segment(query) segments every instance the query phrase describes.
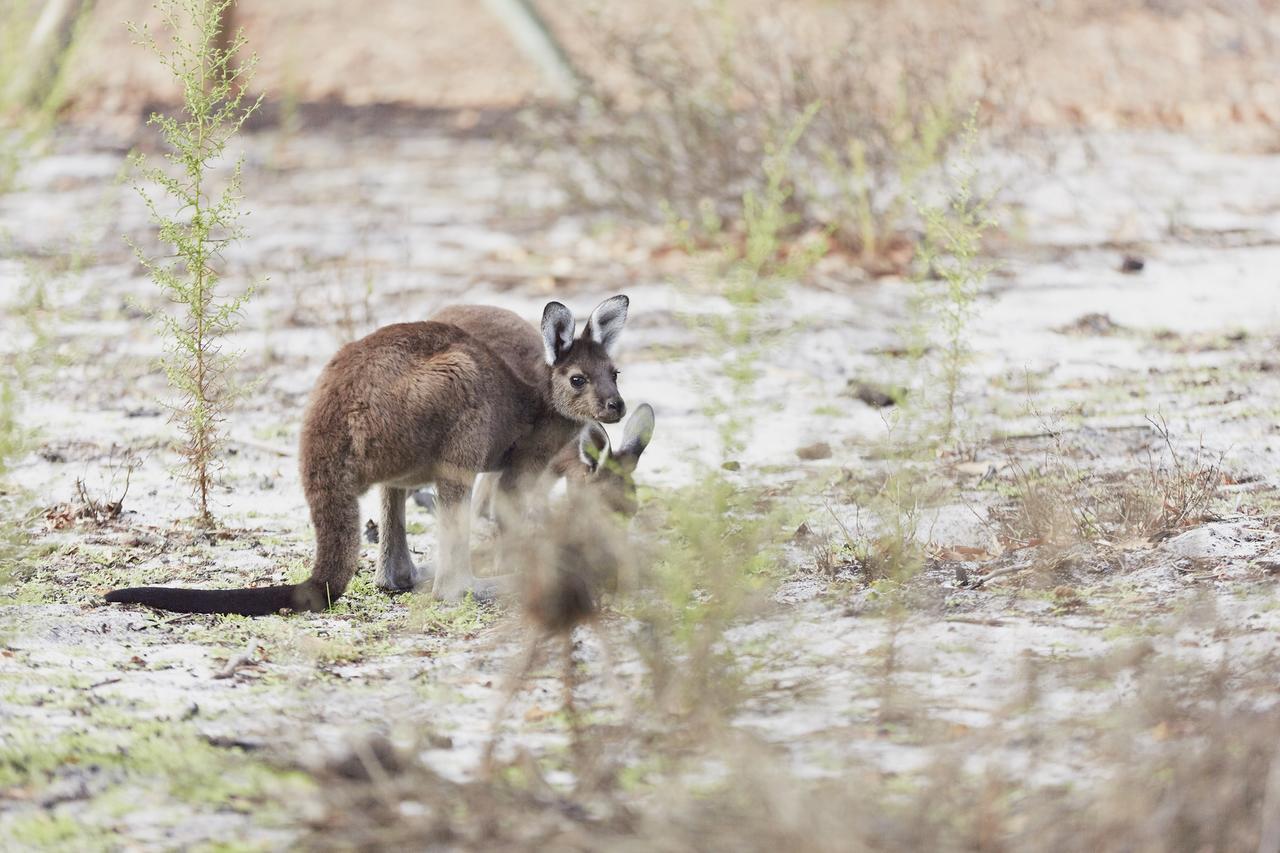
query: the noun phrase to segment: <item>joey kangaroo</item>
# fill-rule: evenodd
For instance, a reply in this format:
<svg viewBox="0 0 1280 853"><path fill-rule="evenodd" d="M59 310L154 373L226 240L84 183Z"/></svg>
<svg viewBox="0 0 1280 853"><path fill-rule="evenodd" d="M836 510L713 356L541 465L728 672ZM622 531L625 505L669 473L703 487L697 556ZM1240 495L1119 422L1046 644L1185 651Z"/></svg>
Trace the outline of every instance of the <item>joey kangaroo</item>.
<svg viewBox="0 0 1280 853"><path fill-rule="evenodd" d="M631 573L631 554L626 523L638 512L634 472L653 435L655 422L653 407L642 403L628 420L620 448L615 453L602 426L593 422L553 461L552 470L567 480L565 499L535 521L539 529L530 536L518 562L520 603L527 618L541 634L558 634L595 619L598 596L616 591L620 580ZM533 525L527 520L516 520L516 524Z"/></svg>
<svg viewBox="0 0 1280 853"><path fill-rule="evenodd" d="M540 331L508 310L481 306L455 306L441 311L429 321L389 325L340 349L322 372L307 407L300 445L300 468L317 542L311 576L299 584L228 590L144 587L115 590L105 597L111 602L140 603L172 611L264 615L283 609L322 611L343 593L356 570L360 537L358 498L375 484L382 487L382 521L376 583L386 590L412 589L420 579L409 557L404 528L405 491L434 481L438 497L439 543L432 593L438 598L457 599L469 591L492 596L500 579L475 579L470 564L469 502L474 478L481 472L499 472L498 488L513 499L589 421L618 422L625 411L612 358L627 317L628 297L617 295L599 304L576 339L573 313L558 301L545 305Z"/></svg>
<svg viewBox="0 0 1280 853"><path fill-rule="evenodd" d="M556 480L565 479L569 490L580 489L590 480L590 491L612 511L629 516L636 512L634 480L632 476L639 458L651 437L654 424L652 407L643 403L627 422L621 449L608 455L609 464L600 469L596 464L602 453L608 453L608 436L603 431L589 426L581 438L591 440L584 444L576 441L566 445L552 460L547 469L546 486L552 486ZM495 502L497 475L486 473L477 478L472 503L477 517L499 520ZM430 512L435 510L435 495L430 489L424 489L414 495L416 501ZM586 448L594 448L595 458L588 460Z"/></svg>
<svg viewBox="0 0 1280 853"><path fill-rule="evenodd" d="M533 631L514 667L509 671L492 725L493 730L483 761L489 768L499 729L511 702L521 687L547 638L560 637L563 643L565 710L573 711L572 630L579 625L597 622L599 595L614 591L625 575L634 571L634 550L628 541L626 522L638 511L633 475L640 457L654 435L653 408L643 403L627 422L620 450L612 453L607 435L597 423L587 426L577 442L556 458L556 466L569 483L566 500L543 521L539 535L532 537L520 570L520 597L523 614ZM604 634L596 630L605 658L607 678L613 679L613 656Z"/></svg>

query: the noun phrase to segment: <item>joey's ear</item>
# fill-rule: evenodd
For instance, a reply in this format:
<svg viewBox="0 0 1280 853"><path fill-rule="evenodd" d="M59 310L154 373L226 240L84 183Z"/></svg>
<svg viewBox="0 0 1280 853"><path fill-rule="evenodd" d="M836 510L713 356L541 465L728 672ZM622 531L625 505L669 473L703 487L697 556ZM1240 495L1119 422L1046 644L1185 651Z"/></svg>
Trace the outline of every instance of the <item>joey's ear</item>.
<svg viewBox="0 0 1280 853"><path fill-rule="evenodd" d="M582 462L587 465L593 473L609 454L610 446L608 435L600 424L592 421L581 433L578 442L578 454Z"/></svg>
<svg viewBox="0 0 1280 853"><path fill-rule="evenodd" d="M589 338L602 346L609 355L613 355L627 318L629 299L624 294L610 298L601 303L592 313L588 322L586 333Z"/></svg>
<svg viewBox="0 0 1280 853"><path fill-rule="evenodd" d="M627 421L624 431L621 448L617 455L620 462L633 469L652 438L655 425L654 411L649 404L643 403L634 412Z"/></svg>
<svg viewBox="0 0 1280 853"><path fill-rule="evenodd" d="M575 324L572 312L563 304L553 301L545 306L541 324L541 330L544 342L546 363L554 366L572 346Z"/></svg>

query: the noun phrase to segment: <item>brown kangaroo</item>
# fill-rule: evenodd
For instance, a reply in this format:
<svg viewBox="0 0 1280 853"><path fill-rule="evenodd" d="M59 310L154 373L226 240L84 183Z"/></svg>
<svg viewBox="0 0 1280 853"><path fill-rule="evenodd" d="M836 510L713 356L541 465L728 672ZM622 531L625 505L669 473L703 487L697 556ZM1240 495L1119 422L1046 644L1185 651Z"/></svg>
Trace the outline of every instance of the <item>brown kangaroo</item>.
<svg viewBox="0 0 1280 853"><path fill-rule="evenodd" d="M300 443L300 468L317 542L311 577L299 584L228 590L145 587L116 590L105 596L110 602L139 603L172 611L264 615L284 609L320 611L342 595L357 568L360 536L358 498L373 485L382 485L382 523L376 583L387 590L411 589L421 580L410 559L403 526L406 490L434 482L438 498L439 548L431 593L452 601L470 592L490 597L504 585L502 579L476 579L470 567L470 495L479 472L499 472L498 488L512 500L589 421L618 422L625 411L612 358L628 313L628 297L616 296L601 302L576 340L573 314L558 301L545 306L540 331L510 311L485 306L457 306L441 311L429 321L390 325L341 348L325 367L309 400Z"/></svg>

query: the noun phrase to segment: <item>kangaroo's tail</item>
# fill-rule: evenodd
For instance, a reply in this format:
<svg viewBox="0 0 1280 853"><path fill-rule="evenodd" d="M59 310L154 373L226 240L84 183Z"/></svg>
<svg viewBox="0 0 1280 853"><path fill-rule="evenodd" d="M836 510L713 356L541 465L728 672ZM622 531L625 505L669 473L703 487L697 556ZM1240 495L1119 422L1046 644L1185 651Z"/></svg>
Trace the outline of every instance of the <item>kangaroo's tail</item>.
<svg viewBox="0 0 1280 853"><path fill-rule="evenodd" d="M174 612L237 614L249 616L269 615L282 610L323 611L342 595L356 570L359 552L358 501L356 493L345 489L313 488L309 479L306 484L316 538L316 549L311 578L299 584L223 590L152 587L139 587L116 590L105 595L108 602L141 604Z"/></svg>
<svg viewBox="0 0 1280 853"><path fill-rule="evenodd" d="M268 615L283 610L324 610L329 602L308 583L227 590L156 587L137 587L115 590L104 596L108 602L143 604L152 607L175 612L233 614L252 616Z"/></svg>

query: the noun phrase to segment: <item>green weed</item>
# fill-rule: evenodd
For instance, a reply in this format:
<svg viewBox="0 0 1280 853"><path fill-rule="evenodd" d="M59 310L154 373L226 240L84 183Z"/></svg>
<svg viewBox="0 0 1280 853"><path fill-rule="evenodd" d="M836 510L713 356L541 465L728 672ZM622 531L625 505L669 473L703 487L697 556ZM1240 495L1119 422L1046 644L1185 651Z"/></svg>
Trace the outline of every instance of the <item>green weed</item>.
<svg viewBox="0 0 1280 853"><path fill-rule="evenodd" d="M925 227L925 236L920 248L921 273L917 280L916 308L924 339L915 345L936 346L937 357L932 365L930 380L924 383L921 391L939 383L942 390L941 442L950 442L954 436L959 411L964 370L971 357L968 329L974 313L974 303L992 266L980 260L983 234L994 225L984 200L975 197L976 168L973 161L973 149L977 138L976 107L965 126L962 146L958 158L961 172L953 178L944 204L919 208Z"/></svg>
<svg viewBox="0 0 1280 853"><path fill-rule="evenodd" d="M234 165L221 193L212 190L215 165L230 140L261 101L245 102L245 91L257 58L237 64L234 59L246 42L241 32L224 42L220 30L222 14L231 0L162 0L160 7L174 39L166 51L145 28L130 27L141 43L157 54L183 89L183 106L179 117L154 114L149 118L170 150L164 155L169 168L151 165L141 154L133 160L143 178L160 189L178 211L175 215L141 184L134 185L158 226L160 242L174 247L174 259L150 257L135 244L134 252L177 311L156 315L169 349L162 366L179 399L172 411L184 434L185 471L196 495L198 525L213 524L208 502L214 466L225 437L222 427L228 409L243 390L228 377L235 357L223 350L224 340L238 325L241 310L252 293L252 286L230 296L220 289L221 274L217 265L226 246L240 236L241 160ZM185 25L194 26L194 34L187 37Z"/></svg>
<svg viewBox="0 0 1280 853"><path fill-rule="evenodd" d="M85 825L83 820L60 811L48 812L42 811L15 816L0 825L0 830L13 846L9 849L37 851L50 850L106 851L114 848L117 843L107 831Z"/></svg>
<svg viewBox="0 0 1280 853"><path fill-rule="evenodd" d="M652 524L661 540L654 550L648 581L652 592L628 605L649 628L639 651L649 667L659 706L700 717L732 708L742 689L736 654L724 641L724 633L757 603L777 579L783 545L794 527L797 510L791 502L772 500L757 490L748 488L718 470L709 470L694 484L659 496Z"/></svg>
<svg viewBox="0 0 1280 853"><path fill-rule="evenodd" d="M461 601L455 604L442 602L427 594L411 596L407 624L410 630L443 636L456 637L472 636L487 626L495 618L492 609L484 607L469 594Z"/></svg>
<svg viewBox="0 0 1280 853"><path fill-rule="evenodd" d="M886 374L899 380L889 384L909 389L884 416L885 431L871 455L882 461L882 472L854 495L866 528L854 532L841 528L848 548L859 555L867 580L887 580L904 595L909 581L923 568L928 542L920 529L936 506L954 489L938 470L937 459L952 450L961 411L965 369L970 361L969 329L978 292L991 267L979 260L984 232L992 225L983 203L974 196L976 173L972 155L978 132L972 116L965 126L958 173L945 189L943 204L917 207L926 229L920 253L920 266L906 326L901 330L906 358L881 361ZM887 596L890 614L900 612L901 595Z"/></svg>
<svg viewBox="0 0 1280 853"><path fill-rule="evenodd" d="M785 296L786 284L802 276L826 251L825 241L817 240L804 247L788 247L783 236L795 218L787 209L795 187L790 164L793 151L818 112L819 106L811 103L768 147L758 169L765 176L762 190L747 190L743 197L745 231L740 241L731 235L704 233L702 237L714 237L716 248L700 255L702 262L697 284L722 296L730 306L727 314L711 318L691 317L686 320L702 332L708 349L721 354L722 371L729 384L722 390L704 386L706 415L718 421L723 458L728 461L742 451L756 408L750 404L762 357L778 341L766 329L767 309ZM669 222L678 240L697 252L697 241L691 237L693 225L685 219Z"/></svg>

